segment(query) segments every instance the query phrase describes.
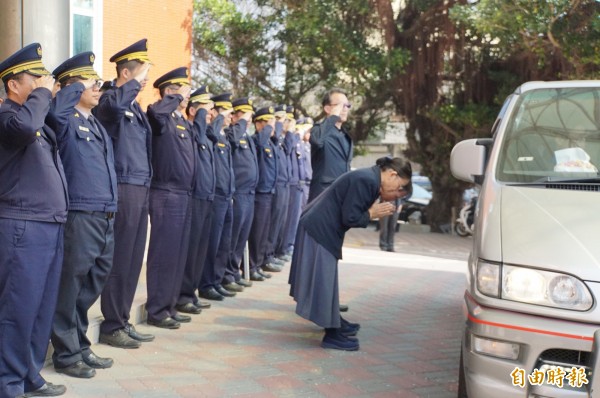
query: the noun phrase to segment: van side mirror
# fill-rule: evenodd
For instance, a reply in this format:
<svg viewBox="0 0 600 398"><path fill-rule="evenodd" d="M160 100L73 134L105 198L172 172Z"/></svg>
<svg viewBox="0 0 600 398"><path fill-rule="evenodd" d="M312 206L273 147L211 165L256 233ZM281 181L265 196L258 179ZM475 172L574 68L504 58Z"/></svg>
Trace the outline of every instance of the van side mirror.
<svg viewBox="0 0 600 398"><path fill-rule="evenodd" d="M478 139L471 139L462 141L455 145L451 153L450 162L451 172L455 178L480 185L483 181L487 160L487 154L493 143L492 138L482 138Z"/></svg>

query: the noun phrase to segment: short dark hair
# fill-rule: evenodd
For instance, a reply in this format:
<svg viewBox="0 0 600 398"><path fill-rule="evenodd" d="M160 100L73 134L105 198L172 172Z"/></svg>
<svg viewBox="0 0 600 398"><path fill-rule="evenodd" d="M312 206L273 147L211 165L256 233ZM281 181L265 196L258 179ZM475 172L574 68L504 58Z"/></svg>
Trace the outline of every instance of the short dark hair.
<svg viewBox="0 0 600 398"><path fill-rule="evenodd" d="M193 107L196 109L200 107L200 103L198 102L193 102L189 101L187 105L185 111L187 116L190 116L190 114L189 110Z"/></svg>
<svg viewBox="0 0 600 398"><path fill-rule="evenodd" d="M128 69L129 71L133 71L137 66L142 64L143 63L137 60L131 60L129 61L117 64L116 67L117 77L119 77L121 73L124 69Z"/></svg>
<svg viewBox="0 0 600 398"><path fill-rule="evenodd" d="M411 163L400 158L393 158L389 156L387 156L377 159L376 164L383 171L390 169L398 173L400 177L408 179L409 183L403 188L409 193L407 194L412 195L412 167Z"/></svg>
<svg viewBox="0 0 600 398"><path fill-rule="evenodd" d="M330 105L331 103L331 96L334 94L340 94L347 95L346 91L340 88L334 87L327 91L323 97L322 102L322 106Z"/></svg>

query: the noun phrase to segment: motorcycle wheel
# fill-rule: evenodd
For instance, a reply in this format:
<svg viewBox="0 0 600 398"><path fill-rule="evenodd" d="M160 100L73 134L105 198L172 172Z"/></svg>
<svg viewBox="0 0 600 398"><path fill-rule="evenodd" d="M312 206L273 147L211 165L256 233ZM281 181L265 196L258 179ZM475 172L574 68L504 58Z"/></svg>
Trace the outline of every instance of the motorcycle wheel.
<svg viewBox="0 0 600 398"><path fill-rule="evenodd" d="M470 235L468 231L467 231L462 223L456 223L454 228L456 233L461 237L466 237Z"/></svg>

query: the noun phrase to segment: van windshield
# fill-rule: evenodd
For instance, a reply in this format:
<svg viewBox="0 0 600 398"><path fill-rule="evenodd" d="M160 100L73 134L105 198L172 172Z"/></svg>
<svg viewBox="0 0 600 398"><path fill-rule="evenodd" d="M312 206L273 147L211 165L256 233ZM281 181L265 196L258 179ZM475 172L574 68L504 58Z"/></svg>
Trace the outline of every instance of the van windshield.
<svg viewBox="0 0 600 398"><path fill-rule="evenodd" d="M497 172L497 179L504 182L525 183L566 180L593 181L599 177L598 169L600 165L600 88L547 88L528 91L521 95L512 114L500 151L499 166Z"/></svg>

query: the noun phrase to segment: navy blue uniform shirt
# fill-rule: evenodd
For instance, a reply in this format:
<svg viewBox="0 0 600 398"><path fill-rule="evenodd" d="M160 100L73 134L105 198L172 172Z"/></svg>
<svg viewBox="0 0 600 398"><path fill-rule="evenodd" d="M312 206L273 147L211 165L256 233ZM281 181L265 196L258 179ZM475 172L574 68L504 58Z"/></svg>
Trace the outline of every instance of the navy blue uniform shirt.
<svg viewBox="0 0 600 398"><path fill-rule="evenodd" d="M55 132L45 124L45 119L50 109L52 94L47 88L35 88L22 106L7 98L0 108L0 217L7 218L48 222L66 222L68 203L67 184L58 150Z"/></svg>
<svg viewBox="0 0 600 398"><path fill-rule="evenodd" d="M298 163L299 156L296 145L299 141L299 135L292 132L288 132L285 137L284 144L288 159L289 170L288 181L290 186L295 186L299 185L299 161Z"/></svg>
<svg viewBox="0 0 600 398"><path fill-rule="evenodd" d="M377 166L360 169L347 173L338 178L332 185L314 200L307 205L301 217L300 222L312 238L338 259L342 259L342 247L346 231L353 227L367 227L370 220L369 209L379 196L381 183L381 169Z"/></svg>
<svg viewBox="0 0 600 398"><path fill-rule="evenodd" d="M277 172L278 167L275 149L275 146L270 138L271 133L273 130L272 126L266 125L261 131L254 134L252 138L256 144L257 152L257 157L259 168L259 181L255 192L264 193L275 193L275 188L278 170Z"/></svg>
<svg viewBox="0 0 600 398"><path fill-rule="evenodd" d="M152 164L153 174L151 186L153 188L183 193L187 192L191 194L195 180L194 174L196 167L196 147L191 126L181 113L176 111L183 99L181 95L175 94L166 96L148 107L148 118L153 131L152 150Z"/></svg>
<svg viewBox="0 0 600 398"><path fill-rule="evenodd" d="M118 183L137 185L150 186L152 171L151 167L152 141L151 129L147 117L135 99L141 88L141 84L134 79L118 87L111 87L100 98L99 105L94 108L93 112L105 128L113 141L115 156L115 167Z"/></svg>
<svg viewBox="0 0 600 398"><path fill-rule="evenodd" d="M310 182L312 178L312 170L310 160L310 145L307 145L303 140L299 140L296 144L296 153L298 157L299 177L300 181Z"/></svg>
<svg viewBox="0 0 600 398"><path fill-rule="evenodd" d="M318 186L319 192L323 190L341 175L349 171L352 157L352 141L350 137L344 129L340 130L334 125L340 120L338 116L333 115L326 118L321 124L317 124L312 128L310 137L311 149L311 159L313 174L312 178L311 191L313 186Z"/></svg>
<svg viewBox="0 0 600 398"><path fill-rule="evenodd" d="M221 196L228 198L232 197L235 190L235 184L233 167L232 162L231 146L225 134L221 132L224 119L222 115L218 115L212 123L212 129L207 130L207 137L212 140L214 145L214 160L216 184L215 190L215 194Z"/></svg>
<svg viewBox="0 0 600 398"><path fill-rule="evenodd" d="M283 128L283 124L279 121L275 123L275 134L271 139L274 144L278 167L277 170L277 185L287 186L289 182L289 160L284 145Z"/></svg>
<svg viewBox="0 0 600 398"><path fill-rule="evenodd" d="M256 152L256 148L254 143L247 134L247 121L242 119L225 131L233 150L232 158L235 177L235 192L244 194L255 193L256 187L258 183L259 176L258 171L258 162Z"/></svg>
<svg viewBox="0 0 600 398"><path fill-rule="evenodd" d="M199 107L193 123L194 138L197 148L197 159L195 175L195 183L193 196L199 199L213 201L215 192L215 177L214 154L213 142L207 138L207 129L213 129L206 122L207 110Z"/></svg>
<svg viewBox="0 0 600 398"><path fill-rule="evenodd" d="M60 90L53 102L52 111L59 150L68 182L69 210L99 211L110 212L117 212L117 182L114 167L114 157L112 143L106 131L98 121L92 122L74 108L79 101L84 89L83 83L74 83Z"/></svg>

